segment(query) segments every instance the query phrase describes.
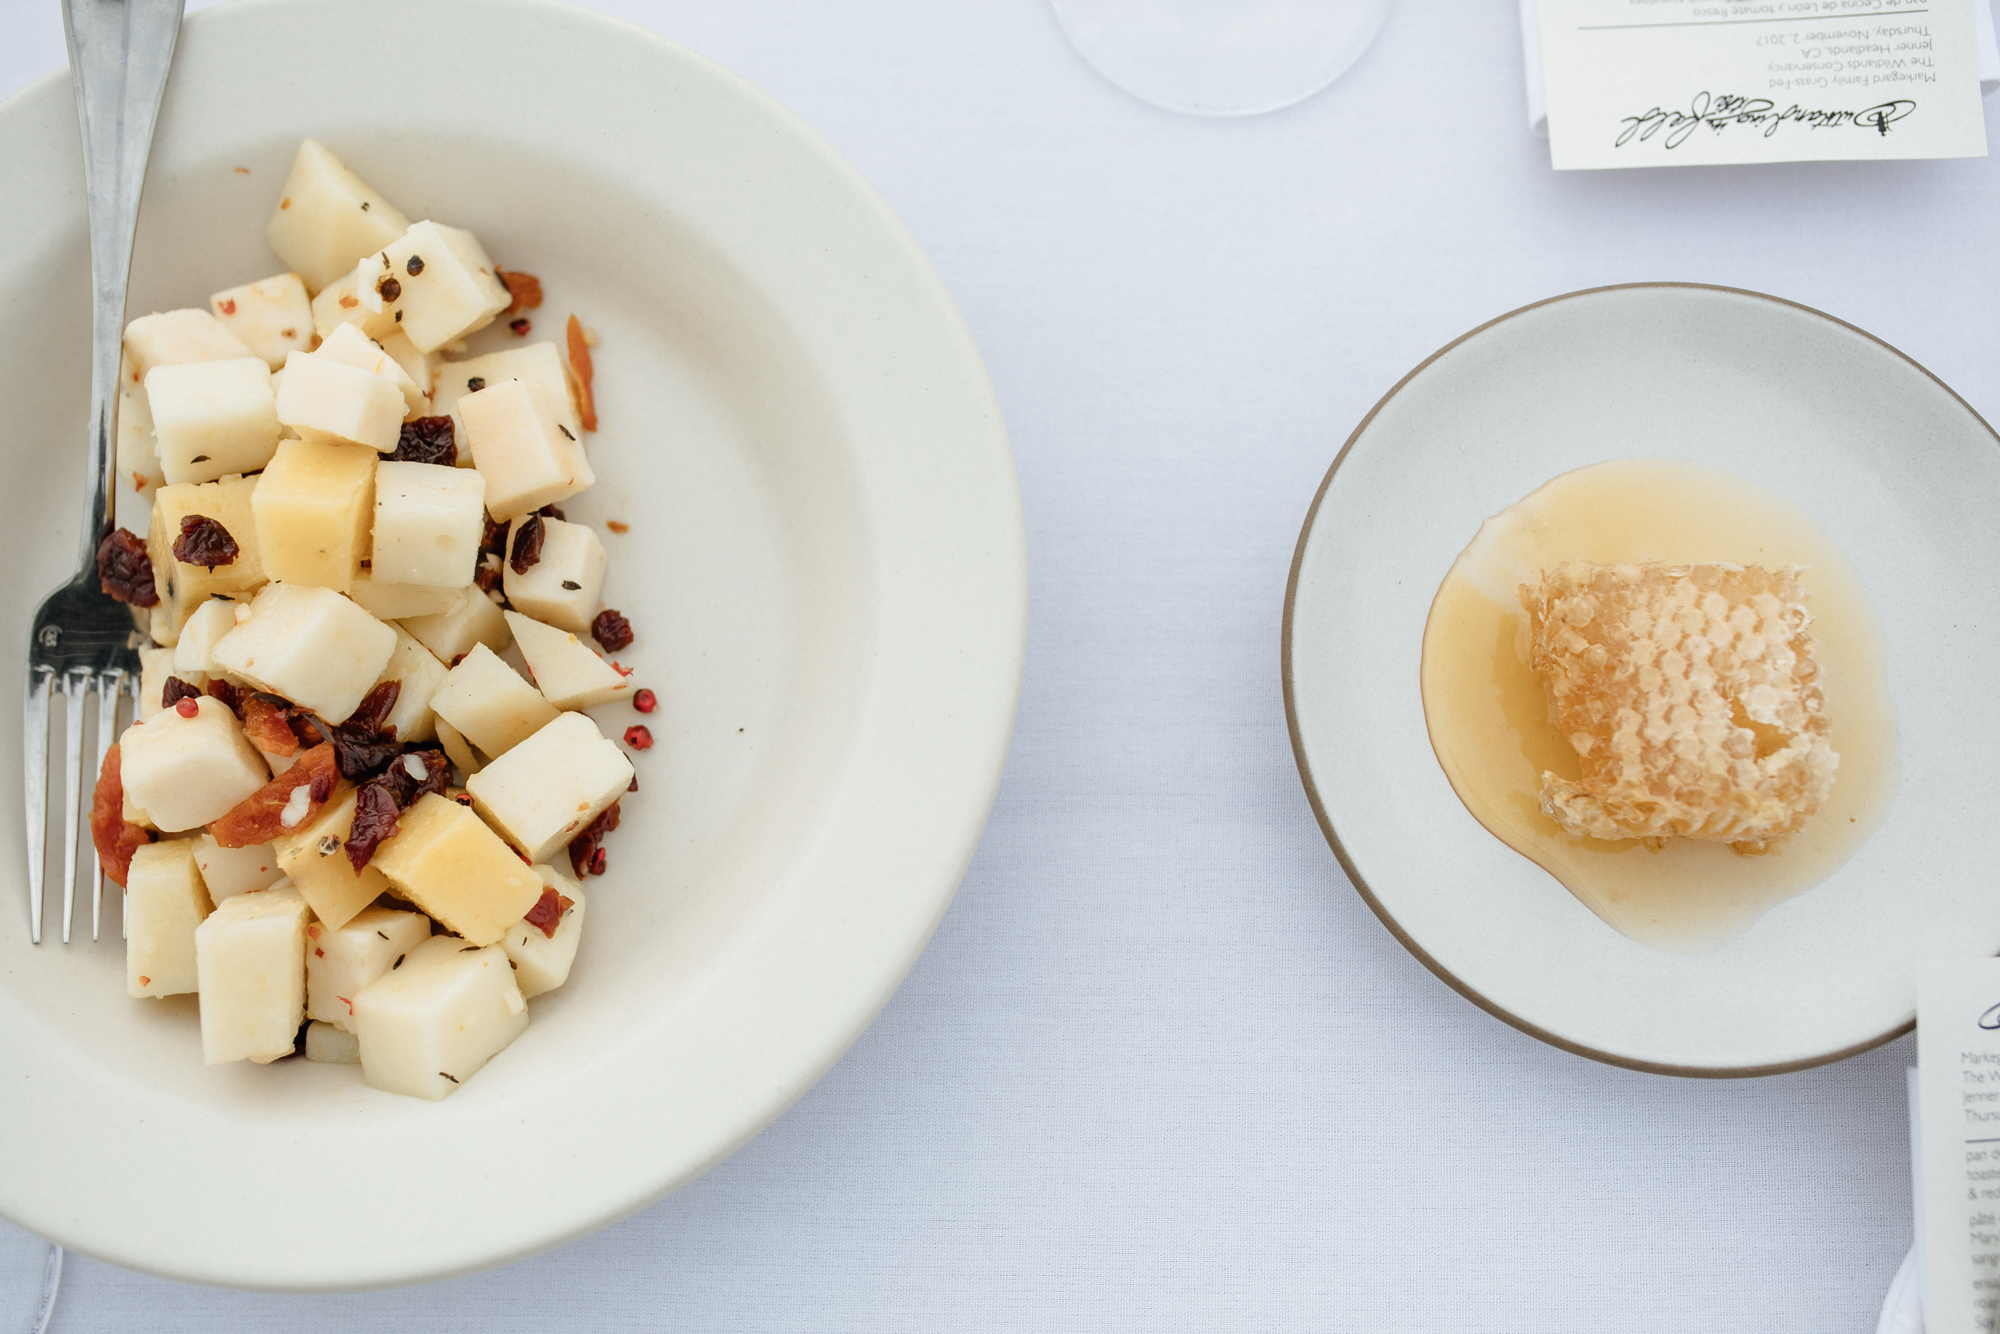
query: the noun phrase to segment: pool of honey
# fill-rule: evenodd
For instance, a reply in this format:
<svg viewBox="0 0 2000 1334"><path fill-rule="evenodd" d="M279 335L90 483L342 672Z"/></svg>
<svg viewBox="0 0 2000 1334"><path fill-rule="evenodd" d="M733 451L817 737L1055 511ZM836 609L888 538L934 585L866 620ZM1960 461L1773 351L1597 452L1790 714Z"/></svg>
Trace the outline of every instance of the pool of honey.
<svg viewBox="0 0 2000 1334"><path fill-rule="evenodd" d="M1676 459L1630 459L1597 464L1560 476L1485 523L1445 577L1428 616L1422 653L1422 696L1430 740L1450 783L1473 816L1503 842L1545 869L1612 928L1646 946L1689 955L1711 951L1776 905L1821 883L1865 842L1888 809L1896 784L1897 743L1879 626L1860 575L1811 517L1788 502L1733 474ZM1527 629L1517 587L1569 557L1602 563L1724 561L1775 567L1802 565L1833 747L1841 759L1832 796L1799 832L1750 857L1722 845L1675 839L1656 851L1635 840L1608 842L1567 835L1539 810L1540 773L1579 777L1576 754L1548 718L1544 688L1526 665Z"/></svg>

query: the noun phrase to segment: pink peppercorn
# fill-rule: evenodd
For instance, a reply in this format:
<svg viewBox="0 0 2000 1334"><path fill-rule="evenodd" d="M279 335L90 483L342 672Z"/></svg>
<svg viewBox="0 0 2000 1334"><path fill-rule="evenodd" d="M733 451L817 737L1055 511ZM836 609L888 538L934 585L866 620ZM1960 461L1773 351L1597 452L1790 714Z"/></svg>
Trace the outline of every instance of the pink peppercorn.
<svg viewBox="0 0 2000 1334"><path fill-rule="evenodd" d="M639 689L633 697L633 704L636 710L642 713L649 714L655 711L657 707L657 698L655 692L650 689Z"/></svg>
<svg viewBox="0 0 2000 1334"><path fill-rule="evenodd" d="M634 749L643 751L652 748L653 738L649 728L642 724L636 724L627 728L624 734L624 742Z"/></svg>
<svg viewBox="0 0 2000 1334"><path fill-rule="evenodd" d="M191 697L184 697L177 702L175 706L177 713L184 718L192 719L198 716L199 710L196 700ZM646 743L650 745L650 737Z"/></svg>

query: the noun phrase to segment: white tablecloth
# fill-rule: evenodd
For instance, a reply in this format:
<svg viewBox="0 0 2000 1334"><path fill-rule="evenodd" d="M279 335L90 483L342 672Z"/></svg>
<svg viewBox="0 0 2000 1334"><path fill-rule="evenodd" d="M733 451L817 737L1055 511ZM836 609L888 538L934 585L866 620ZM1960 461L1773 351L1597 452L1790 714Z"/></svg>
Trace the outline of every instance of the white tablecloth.
<svg viewBox="0 0 2000 1334"><path fill-rule="evenodd" d="M735 1157L675 1197L573 1246L499 1271L416 1289L328 1298L251 1295L183 1286L73 1257L57 1331L528 1330L1110 1330L1866 1331L1910 1238L1903 1041L1826 1069L1746 1082L1681 1081L1608 1068L1544 1047L1463 1002L1400 949L1347 884L1307 808L1288 745L1277 670L1281 606L1293 542L1319 479L1350 428L1400 376L1442 343L1498 313L1563 290L1649 278L1760 288L1835 313L1906 349L1992 419L2000 412L2000 161L1555 173L1523 121L1519 22L1508 0L1401 0L1377 46L1336 87L1284 113L1237 122L1202 122L1151 109L1110 88L1068 48L1042 0L939 4L932 0L612 0L599 6L693 46L772 92L850 157L910 225L959 301L996 382L1020 468L1032 560L1032 631L1018 734L995 814L955 906L897 999L821 1085ZM0 94L63 62L55 0L0 0Z"/></svg>

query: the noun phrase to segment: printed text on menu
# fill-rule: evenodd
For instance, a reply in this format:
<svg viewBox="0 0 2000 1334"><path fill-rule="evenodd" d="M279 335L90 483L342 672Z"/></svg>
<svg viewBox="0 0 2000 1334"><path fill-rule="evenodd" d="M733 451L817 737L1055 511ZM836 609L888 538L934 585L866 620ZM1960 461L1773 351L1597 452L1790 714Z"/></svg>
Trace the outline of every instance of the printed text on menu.
<svg viewBox="0 0 2000 1334"><path fill-rule="evenodd" d="M1977 958L1922 964L1918 983L1918 1025L1923 1226L1927 1288L1926 1334L1969 1334L1995 1330L2000 1312L2000 959Z"/></svg>

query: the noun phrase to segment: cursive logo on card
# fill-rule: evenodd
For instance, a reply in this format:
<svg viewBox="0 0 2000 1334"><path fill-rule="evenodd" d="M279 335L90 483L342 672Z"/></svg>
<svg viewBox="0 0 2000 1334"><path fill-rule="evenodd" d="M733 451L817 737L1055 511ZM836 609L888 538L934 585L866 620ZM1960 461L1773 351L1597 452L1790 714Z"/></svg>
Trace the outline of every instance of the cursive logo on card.
<svg viewBox="0 0 2000 1334"><path fill-rule="evenodd" d="M1984 1030L2000 1030L2000 1004L1995 1004L1982 1013L1977 1021L1978 1027Z"/></svg>
<svg viewBox="0 0 2000 1334"><path fill-rule="evenodd" d="M1657 105L1642 114L1622 117L1615 145L1649 141L1659 136L1662 147L1674 150L1704 126L1718 137L1736 126L1769 138L1783 129L1796 126L1812 130L1858 129L1888 136L1893 125L1916 112L1917 102L1906 99L1888 101L1859 110L1807 109L1794 104L1781 111L1770 99L1701 92L1693 96L1686 110L1668 110Z"/></svg>

